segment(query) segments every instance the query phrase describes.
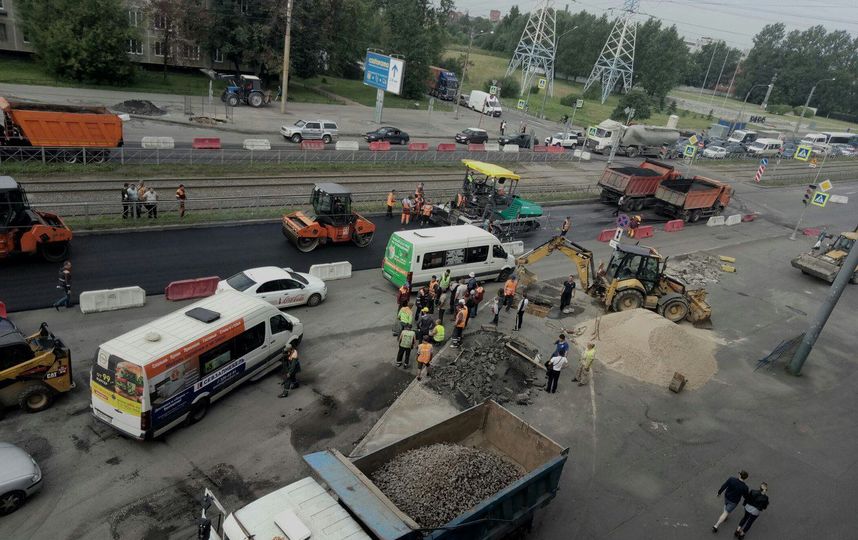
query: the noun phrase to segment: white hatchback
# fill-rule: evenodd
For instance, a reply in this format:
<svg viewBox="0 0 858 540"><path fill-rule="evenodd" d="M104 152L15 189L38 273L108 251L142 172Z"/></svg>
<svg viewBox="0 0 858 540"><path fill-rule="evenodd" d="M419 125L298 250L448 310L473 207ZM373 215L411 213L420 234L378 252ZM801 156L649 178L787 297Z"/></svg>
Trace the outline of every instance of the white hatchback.
<svg viewBox="0 0 858 540"><path fill-rule="evenodd" d="M327 287L323 280L309 274L296 272L289 268L281 268L270 266L245 270L219 282L217 291L233 290L249 294L266 301L279 308L283 308L300 305L316 306L326 299Z"/></svg>

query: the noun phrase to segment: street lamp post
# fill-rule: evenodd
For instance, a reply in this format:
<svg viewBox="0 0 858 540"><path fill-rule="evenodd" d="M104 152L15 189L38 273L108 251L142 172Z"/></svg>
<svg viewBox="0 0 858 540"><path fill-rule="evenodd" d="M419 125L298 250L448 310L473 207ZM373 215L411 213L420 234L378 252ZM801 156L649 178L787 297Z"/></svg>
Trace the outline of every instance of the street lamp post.
<svg viewBox="0 0 858 540"><path fill-rule="evenodd" d="M491 32L484 32L474 33L472 29L469 34L469 44L467 49L465 62L463 67L462 78L457 89L455 97L455 119L459 120L459 104L461 92L465 82L465 79L469 63L469 59L474 37L488 33L493 33Z"/></svg>
<svg viewBox="0 0 858 540"><path fill-rule="evenodd" d="M739 112L734 123L735 124L741 121L744 110L749 97L755 88L767 86L770 86L766 84L760 83L761 84L756 84L751 87L747 93Z"/></svg>
<svg viewBox="0 0 858 540"><path fill-rule="evenodd" d="M793 134L793 138L795 138L802 122L807 109L809 105L815 91L818 85L823 82L830 81L834 81L837 79L833 77L831 78L825 78L818 81L812 87L805 103L802 110L802 113L796 123Z"/></svg>

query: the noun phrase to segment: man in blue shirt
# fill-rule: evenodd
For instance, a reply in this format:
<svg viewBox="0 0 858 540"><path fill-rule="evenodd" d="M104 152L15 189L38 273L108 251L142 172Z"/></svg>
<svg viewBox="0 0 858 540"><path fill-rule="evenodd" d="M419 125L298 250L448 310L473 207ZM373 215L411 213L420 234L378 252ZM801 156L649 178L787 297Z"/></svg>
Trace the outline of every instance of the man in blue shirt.
<svg viewBox="0 0 858 540"><path fill-rule="evenodd" d="M742 470L739 473L739 478L733 477L729 477L719 489L716 496L719 496L724 493L725 504L724 509L717 522L712 528L713 533L718 533L718 527L726 520L728 516L738 505L742 498L748 496L749 489L745 482L749 476L746 471Z"/></svg>
<svg viewBox="0 0 858 540"><path fill-rule="evenodd" d="M565 334L560 334L559 339L554 342L555 349L551 357L560 356L566 356L568 352L569 348L569 344L566 338Z"/></svg>

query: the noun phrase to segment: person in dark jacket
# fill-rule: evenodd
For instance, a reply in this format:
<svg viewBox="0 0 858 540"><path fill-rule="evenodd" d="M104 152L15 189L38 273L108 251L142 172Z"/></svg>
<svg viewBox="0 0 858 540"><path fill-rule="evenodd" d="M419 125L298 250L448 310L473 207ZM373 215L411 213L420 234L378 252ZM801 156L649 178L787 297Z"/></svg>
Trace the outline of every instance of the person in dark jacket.
<svg viewBox="0 0 858 540"><path fill-rule="evenodd" d="M729 477L722 485L718 491L716 496L720 497L723 492L725 501L724 509L717 522L712 528L712 533L717 533L720 525L726 520L729 515L738 505L742 499L748 495L749 491L748 487L745 482L749 475L746 471L742 470L739 473L739 478L733 477Z"/></svg>
<svg viewBox="0 0 858 540"><path fill-rule="evenodd" d="M767 485L764 481L760 486L760 490L752 490L745 496L744 503L745 514L740 521L737 529L733 535L739 538L743 538L750 529L755 520L759 517L760 513L768 507L769 503L769 499L767 493Z"/></svg>

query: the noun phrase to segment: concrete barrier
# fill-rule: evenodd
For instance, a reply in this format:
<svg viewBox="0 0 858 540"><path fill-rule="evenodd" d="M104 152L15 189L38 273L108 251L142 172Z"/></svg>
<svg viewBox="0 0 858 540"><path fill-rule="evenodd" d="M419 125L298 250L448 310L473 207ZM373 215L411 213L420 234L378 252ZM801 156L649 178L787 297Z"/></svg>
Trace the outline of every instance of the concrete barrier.
<svg viewBox="0 0 858 540"><path fill-rule="evenodd" d="M665 223L664 230L666 232L674 232L682 230L684 227L684 221L680 219L672 220Z"/></svg>
<svg viewBox="0 0 858 540"><path fill-rule="evenodd" d="M478 143L471 143L473 144L468 144L468 151L472 152L479 151L481 152L486 150L485 145L486 144Z"/></svg>
<svg viewBox="0 0 858 540"><path fill-rule="evenodd" d="M173 149L175 146L174 138L170 137L143 137L141 140L141 147L145 149Z"/></svg>
<svg viewBox="0 0 858 540"><path fill-rule="evenodd" d="M738 224L742 222L742 215L740 214L735 214L727 217L725 221L725 225L730 226Z"/></svg>
<svg viewBox="0 0 858 540"><path fill-rule="evenodd" d="M500 151L500 147L499 143L485 143L484 146L485 146L485 150L489 152L496 152Z"/></svg>
<svg viewBox="0 0 858 540"><path fill-rule="evenodd" d="M118 310L135 307L140 307L145 305L146 292L138 286L82 292L79 297L79 303L81 312L86 314L91 313Z"/></svg>
<svg viewBox="0 0 858 540"><path fill-rule="evenodd" d="M532 151L536 153L547 153L549 147L544 145L537 145L533 146Z"/></svg>
<svg viewBox="0 0 858 540"><path fill-rule="evenodd" d="M723 216L713 216L709 218L707 222L707 226L720 226L725 224L725 217Z"/></svg>
<svg viewBox="0 0 858 540"><path fill-rule="evenodd" d="M183 280L172 282L165 288L165 296L167 300L172 301L206 297L214 294L216 290L220 278L216 276L195 279Z"/></svg>
<svg viewBox="0 0 858 540"><path fill-rule="evenodd" d="M247 150L271 150L271 144L270 140L266 139L245 139L243 142L243 148Z"/></svg>
<svg viewBox="0 0 858 540"><path fill-rule="evenodd" d="M436 151L441 152L455 152L458 146L454 143L439 143L436 148Z"/></svg>
<svg viewBox="0 0 858 540"><path fill-rule="evenodd" d="M522 255L524 252L524 245L523 241L516 241L512 242L503 243L502 245L505 251L509 254L516 256Z"/></svg>
<svg viewBox="0 0 858 540"><path fill-rule="evenodd" d="M546 151L548 152L546 153L558 154L562 153L565 151L564 147L560 146L552 145L554 146L548 146Z"/></svg>
<svg viewBox="0 0 858 540"><path fill-rule="evenodd" d="M584 151L579 149L573 151L573 157L578 158L584 161L588 161L592 158L590 152Z"/></svg>
<svg viewBox="0 0 858 540"><path fill-rule="evenodd" d="M645 226L639 226L636 231L634 238L637 239L650 238L654 236L654 227L651 225L647 225Z"/></svg>
<svg viewBox="0 0 858 540"><path fill-rule="evenodd" d="M358 151L360 148L358 141L348 140L342 140L336 142L335 147L336 150L349 151Z"/></svg>
<svg viewBox="0 0 858 540"><path fill-rule="evenodd" d="M370 143L369 144L369 150L374 151L389 151L391 147L390 141L375 141Z"/></svg>
<svg viewBox="0 0 858 540"><path fill-rule="evenodd" d="M221 149L221 142L220 138L206 137L197 137L192 139L192 149Z"/></svg>
<svg viewBox="0 0 858 540"><path fill-rule="evenodd" d="M601 242L607 242L613 239L616 231L616 229L604 229L597 235L597 240Z"/></svg>
<svg viewBox="0 0 858 540"><path fill-rule="evenodd" d="M323 141L319 140L305 140L300 143L300 150L324 150L326 145Z"/></svg>
<svg viewBox="0 0 858 540"><path fill-rule="evenodd" d="M502 151L505 153L518 153L519 151L519 146L517 145L512 144L508 144L503 146Z"/></svg>
<svg viewBox="0 0 858 540"><path fill-rule="evenodd" d="M424 142L412 142L408 144L408 151L428 151L428 143Z"/></svg>
<svg viewBox="0 0 858 540"><path fill-rule="evenodd" d="M352 273L352 266L349 261L340 262L311 265L308 273L325 281L350 278Z"/></svg>

